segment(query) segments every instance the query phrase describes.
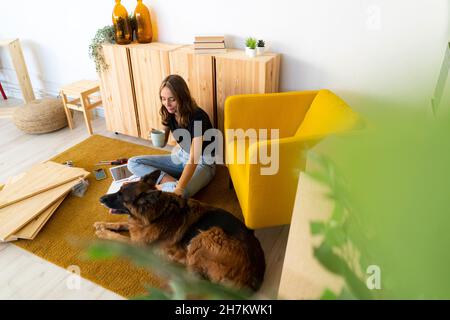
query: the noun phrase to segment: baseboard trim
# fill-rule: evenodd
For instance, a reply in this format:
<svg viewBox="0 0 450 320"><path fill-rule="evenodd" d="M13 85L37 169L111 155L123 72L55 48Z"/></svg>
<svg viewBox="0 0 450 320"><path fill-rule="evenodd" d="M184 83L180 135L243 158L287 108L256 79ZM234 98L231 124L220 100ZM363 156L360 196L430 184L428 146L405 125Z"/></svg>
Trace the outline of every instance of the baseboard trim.
<svg viewBox="0 0 450 320"><path fill-rule="evenodd" d="M3 88L8 98L17 99L23 100L22 92L18 83L14 83L5 79L0 79ZM53 89L47 90L41 89L43 88L34 89L36 99L46 98L51 97L55 97L53 98L59 97L59 90ZM100 117L105 118L104 108L101 106L94 109L95 115Z"/></svg>

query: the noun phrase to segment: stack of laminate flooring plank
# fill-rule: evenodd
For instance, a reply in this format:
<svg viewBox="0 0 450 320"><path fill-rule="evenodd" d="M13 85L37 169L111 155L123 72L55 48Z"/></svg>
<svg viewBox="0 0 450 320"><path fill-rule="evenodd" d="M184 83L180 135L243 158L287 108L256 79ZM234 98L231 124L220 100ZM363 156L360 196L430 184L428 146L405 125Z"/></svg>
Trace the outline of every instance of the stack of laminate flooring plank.
<svg viewBox="0 0 450 320"><path fill-rule="evenodd" d="M50 161L33 166L33 167L26 172L18 176L10 178L5 184L0 192L0 241L13 241L19 239L27 239L32 241L35 237L73 188L76 185L89 175L90 173L81 168L70 167Z"/></svg>

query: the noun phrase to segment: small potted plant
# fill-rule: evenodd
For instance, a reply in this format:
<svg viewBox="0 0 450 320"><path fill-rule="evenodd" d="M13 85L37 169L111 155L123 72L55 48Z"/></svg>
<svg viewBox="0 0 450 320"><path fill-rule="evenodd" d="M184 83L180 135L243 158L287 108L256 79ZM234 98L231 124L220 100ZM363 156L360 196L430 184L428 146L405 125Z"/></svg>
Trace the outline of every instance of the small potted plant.
<svg viewBox="0 0 450 320"><path fill-rule="evenodd" d="M255 57L256 55L256 49L257 41L256 39L252 37L248 37L245 42L246 46L245 53L246 51L247 56L251 57Z"/></svg>
<svg viewBox="0 0 450 320"><path fill-rule="evenodd" d="M256 54L258 55L262 55L264 53L265 49L265 41L263 40L258 40L257 43Z"/></svg>

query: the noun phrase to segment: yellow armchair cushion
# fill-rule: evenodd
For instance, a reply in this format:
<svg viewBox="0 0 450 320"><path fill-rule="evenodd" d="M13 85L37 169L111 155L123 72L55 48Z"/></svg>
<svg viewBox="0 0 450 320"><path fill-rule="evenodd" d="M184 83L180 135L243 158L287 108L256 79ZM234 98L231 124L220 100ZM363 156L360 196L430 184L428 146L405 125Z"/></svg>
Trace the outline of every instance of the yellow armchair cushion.
<svg viewBox="0 0 450 320"><path fill-rule="evenodd" d="M317 91L304 91L300 92L290 92L263 94L246 94L227 97L224 108L224 129L235 129L239 128L244 130L251 129L279 129L280 138L293 136L303 120L308 109L317 93Z"/></svg>
<svg viewBox="0 0 450 320"><path fill-rule="evenodd" d="M313 137L320 138L330 134L344 132L349 130L355 126L358 121L358 117L356 113L353 112L343 100L328 90L320 90L313 101L302 123L299 127L296 133L296 136L301 137Z"/></svg>

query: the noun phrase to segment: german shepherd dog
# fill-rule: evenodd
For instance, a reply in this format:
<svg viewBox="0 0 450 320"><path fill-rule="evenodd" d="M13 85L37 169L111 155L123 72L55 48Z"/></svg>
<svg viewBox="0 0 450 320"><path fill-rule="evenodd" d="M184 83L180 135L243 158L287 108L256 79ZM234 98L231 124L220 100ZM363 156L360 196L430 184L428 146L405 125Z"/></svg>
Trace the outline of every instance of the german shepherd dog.
<svg viewBox="0 0 450 320"><path fill-rule="evenodd" d="M254 235L253 231L248 229L240 220L227 211L212 207L193 199L186 199L172 193L159 191L155 187L155 183L160 174L159 170L145 176L139 181L123 185L117 193L104 195L100 198L100 202L114 213L129 215L128 222L111 223L103 222L95 222L96 234L99 238L145 244L156 244L164 256L173 261L186 265L188 269L214 282L239 288L245 288L257 291L260 287L264 277L265 267L264 253L258 240ZM122 236L117 231L129 231L130 237Z"/></svg>

